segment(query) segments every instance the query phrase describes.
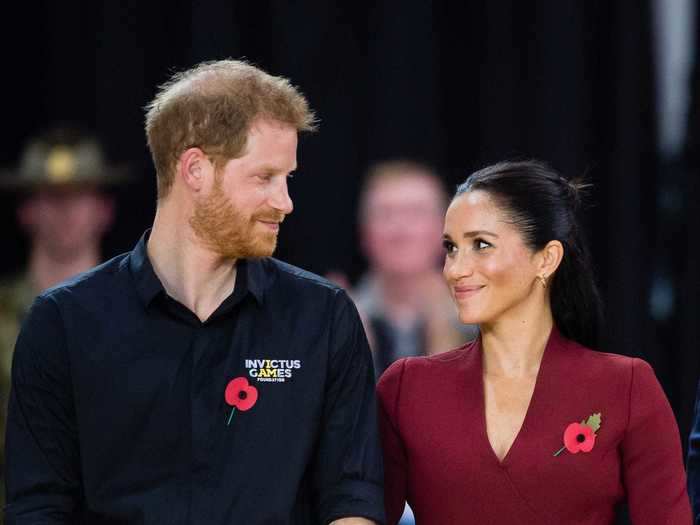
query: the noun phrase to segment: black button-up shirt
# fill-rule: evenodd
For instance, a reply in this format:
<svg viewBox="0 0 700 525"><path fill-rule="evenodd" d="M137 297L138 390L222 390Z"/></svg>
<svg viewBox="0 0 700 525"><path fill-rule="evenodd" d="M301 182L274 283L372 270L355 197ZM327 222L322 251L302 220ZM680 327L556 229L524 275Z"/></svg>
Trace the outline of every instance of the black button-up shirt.
<svg viewBox="0 0 700 525"><path fill-rule="evenodd" d="M317 524L352 515L383 521L381 457L377 438L373 370L367 342L355 308L345 292L317 276L271 258L239 261L235 290L205 322L166 294L148 259L145 236L132 251L39 296L23 325L15 351L7 433L7 524L107 523L152 524Z"/></svg>

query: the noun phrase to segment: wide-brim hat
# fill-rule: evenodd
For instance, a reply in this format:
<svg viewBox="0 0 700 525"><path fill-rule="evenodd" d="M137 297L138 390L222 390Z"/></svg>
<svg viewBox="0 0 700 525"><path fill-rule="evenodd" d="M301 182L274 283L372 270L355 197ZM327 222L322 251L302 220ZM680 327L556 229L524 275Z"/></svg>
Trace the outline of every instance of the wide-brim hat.
<svg viewBox="0 0 700 525"><path fill-rule="evenodd" d="M17 169L0 169L0 189L26 191L30 191L41 188L64 188L89 186L105 188L122 184L131 180L127 166L110 164L106 160L103 149L96 138L72 128L57 128L38 137L30 139L23 151Z"/></svg>

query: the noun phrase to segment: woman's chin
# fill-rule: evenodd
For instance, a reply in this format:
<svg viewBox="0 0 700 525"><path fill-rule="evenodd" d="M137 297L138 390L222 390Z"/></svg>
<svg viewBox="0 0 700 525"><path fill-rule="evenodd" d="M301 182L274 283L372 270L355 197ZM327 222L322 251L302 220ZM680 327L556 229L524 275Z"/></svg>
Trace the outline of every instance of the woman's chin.
<svg viewBox="0 0 700 525"><path fill-rule="evenodd" d="M478 315L475 311L469 311L459 310L459 317L460 321L464 324L479 324L483 321L482 316Z"/></svg>

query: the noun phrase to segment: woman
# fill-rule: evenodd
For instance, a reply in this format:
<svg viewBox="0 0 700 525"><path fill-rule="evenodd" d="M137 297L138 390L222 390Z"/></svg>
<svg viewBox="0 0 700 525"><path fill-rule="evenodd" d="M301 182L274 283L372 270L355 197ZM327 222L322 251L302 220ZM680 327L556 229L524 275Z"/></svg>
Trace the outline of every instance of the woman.
<svg viewBox="0 0 700 525"><path fill-rule="evenodd" d="M633 525L691 524L679 435L674 416L650 366L643 360L589 350L596 338L600 308L587 253L576 218L581 189L538 162L499 163L473 174L460 186L446 214L444 240L446 252L444 274L463 323L479 323L481 336L475 342L438 356L401 359L392 365L379 381L380 418L385 458L385 492L388 524L395 525L407 500L419 525L442 524L577 524L598 525L614 523L615 505L627 499Z"/></svg>

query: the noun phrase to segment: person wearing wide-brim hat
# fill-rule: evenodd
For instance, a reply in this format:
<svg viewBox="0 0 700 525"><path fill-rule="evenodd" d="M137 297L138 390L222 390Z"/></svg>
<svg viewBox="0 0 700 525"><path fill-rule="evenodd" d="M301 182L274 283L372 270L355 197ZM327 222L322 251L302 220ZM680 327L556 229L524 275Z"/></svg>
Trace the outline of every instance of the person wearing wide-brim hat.
<svg viewBox="0 0 700 525"><path fill-rule="evenodd" d="M17 213L18 222L29 238L30 250L27 265L21 273L0 282L0 463L0 468L4 467L5 412L9 389L12 354L21 322L36 294L100 263L100 241L113 222L114 212L113 198L104 190L128 180L127 169L108 164L102 147L96 138L75 128L59 127L30 139L23 150L17 168L0 170L0 191L16 193L20 197ZM0 489L0 503L4 498L4 485Z"/></svg>
<svg viewBox="0 0 700 525"><path fill-rule="evenodd" d="M32 192L38 189L64 189L72 187L105 187L117 185L129 179L128 170L123 166L114 166L107 162L103 148L97 138L75 128L59 127L29 140L24 148L17 169L0 169L0 190L14 190L24 192Z"/></svg>

